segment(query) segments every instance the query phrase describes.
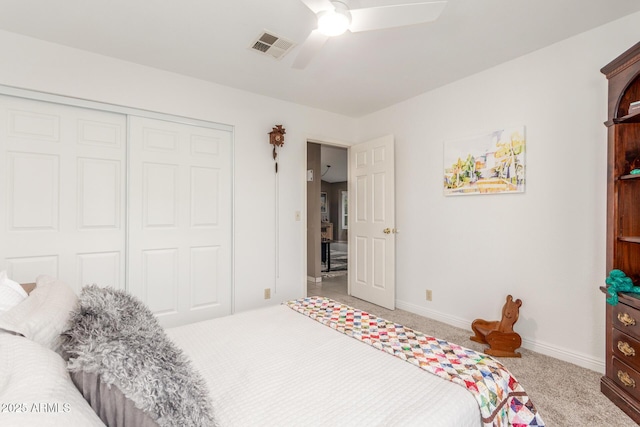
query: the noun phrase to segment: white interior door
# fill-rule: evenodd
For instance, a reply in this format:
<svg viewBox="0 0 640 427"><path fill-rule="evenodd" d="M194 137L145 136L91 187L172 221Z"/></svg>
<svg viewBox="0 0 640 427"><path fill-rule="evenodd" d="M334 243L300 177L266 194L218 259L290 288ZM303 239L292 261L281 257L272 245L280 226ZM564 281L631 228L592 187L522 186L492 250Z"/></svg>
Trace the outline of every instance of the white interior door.
<svg viewBox="0 0 640 427"><path fill-rule="evenodd" d="M129 290L146 302L164 326L175 326L231 313L231 232L232 228L231 167L231 132L133 116L129 120L130 145L129 236L128 278Z"/></svg>
<svg viewBox="0 0 640 427"><path fill-rule="evenodd" d="M394 138L390 135L350 147L349 206L349 251L348 262L350 293L354 296L389 309L395 309L395 221Z"/></svg>
<svg viewBox="0 0 640 427"><path fill-rule="evenodd" d="M38 275L45 274L60 278L78 291L83 285L94 284L125 288L125 200L126 116L118 114L0 95L0 201L0 270L6 269L10 277L19 282L33 282Z"/></svg>

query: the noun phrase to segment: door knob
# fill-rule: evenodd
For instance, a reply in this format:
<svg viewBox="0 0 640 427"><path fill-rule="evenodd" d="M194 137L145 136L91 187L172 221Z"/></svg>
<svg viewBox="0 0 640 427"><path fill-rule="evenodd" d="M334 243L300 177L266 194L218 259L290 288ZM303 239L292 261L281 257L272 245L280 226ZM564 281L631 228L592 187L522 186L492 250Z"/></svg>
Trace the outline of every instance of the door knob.
<svg viewBox="0 0 640 427"><path fill-rule="evenodd" d="M383 231L383 233L388 234L392 233L391 232L391 229L389 228L385 228Z"/></svg>

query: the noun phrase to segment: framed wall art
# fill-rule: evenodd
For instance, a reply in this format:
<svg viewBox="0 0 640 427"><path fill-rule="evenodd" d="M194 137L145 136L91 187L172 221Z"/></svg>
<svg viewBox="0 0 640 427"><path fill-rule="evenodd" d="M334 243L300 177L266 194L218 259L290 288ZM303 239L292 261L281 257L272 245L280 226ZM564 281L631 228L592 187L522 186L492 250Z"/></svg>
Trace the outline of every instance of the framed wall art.
<svg viewBox="0 0 640 427"><path fill-rule="evenodd" d="M320 195L320 208L321 214L327 214L328 212L328 206L327 193L325 192L321 192Z"/></svg>
<svg viewBox="0 0 640 427"><path fill-rule="evenodd" d="M445 196L454 195L493 194L508 193L521 193L525 191L525 126L520 126L496 130L473 137L452 141L444 142L444 192Z"/></svg>

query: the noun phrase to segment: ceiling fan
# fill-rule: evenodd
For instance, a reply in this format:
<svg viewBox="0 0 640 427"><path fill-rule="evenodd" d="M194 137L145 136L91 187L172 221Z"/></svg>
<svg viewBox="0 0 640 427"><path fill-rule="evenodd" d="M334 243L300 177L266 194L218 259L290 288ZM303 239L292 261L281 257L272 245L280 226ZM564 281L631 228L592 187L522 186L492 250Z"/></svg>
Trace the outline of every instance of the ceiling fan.
<svg viewBox="0 0 640 427"><path fill-rule="evenodd" d="M302 69L306 67L313 57L322 47L330 37L338 36L348 30L352 32L368 31L419 24L437 20L448 1L435 1L401 0L399 5L397 0L366 0L372 7L358 8L350 8L345 0L300 0L318 16L318 28L312 31L301 47L300 52L292 64L293 68Z"/></svg>

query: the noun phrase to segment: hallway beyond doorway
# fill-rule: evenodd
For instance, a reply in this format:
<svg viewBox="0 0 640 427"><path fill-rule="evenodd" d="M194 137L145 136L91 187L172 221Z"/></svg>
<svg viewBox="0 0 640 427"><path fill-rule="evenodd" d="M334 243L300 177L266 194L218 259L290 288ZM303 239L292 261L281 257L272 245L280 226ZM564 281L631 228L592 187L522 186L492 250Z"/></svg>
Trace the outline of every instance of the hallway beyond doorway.
<svg viewBox="0 0 640 427"><path fill-rule="evenodd" d="M316 283L307 280L307 296L322 296L337 300L342 300L344 296L347 296L348 275L346 274L329 277L323 277L322 282Z"/></svg>
<svg viewBox="0 0 640 427"><path fill-rule="evenodd" d="M348 262L348 253L347 248L348 242L344 241L333 241L328 243L329 251L328 261L326 252L322 254L322 271L321 269L323 280L327 277L333 277L347 274ZM326 249L323 242L323 250L327 251Z"/></svg>

